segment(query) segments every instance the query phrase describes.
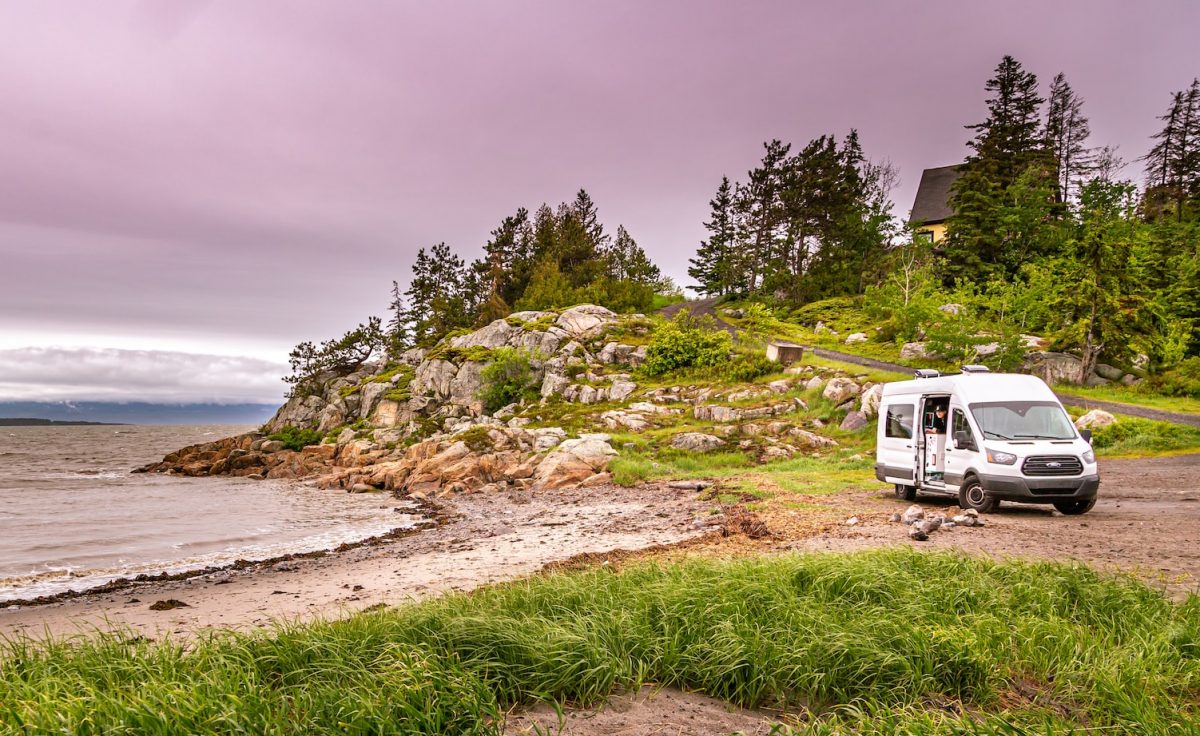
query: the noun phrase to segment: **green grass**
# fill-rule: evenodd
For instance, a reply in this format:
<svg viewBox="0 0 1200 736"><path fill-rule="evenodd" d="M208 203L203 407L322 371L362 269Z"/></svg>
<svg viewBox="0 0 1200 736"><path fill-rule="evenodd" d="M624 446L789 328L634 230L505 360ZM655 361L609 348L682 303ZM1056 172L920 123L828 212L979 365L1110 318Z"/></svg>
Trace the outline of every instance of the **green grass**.
<svg viewBox="0 0 1200 736"><path fill-rule="evenodd" d="M0 733L145 734L500 733L502 714L511 706L537 701L587 705L647 682L699 691L742 706L778 708L796 716L794 733L1064 733L1073 728L1108 734L1194 733L1200 723L1200 597L1176 603L1132 579L1108 579L1082 566L991 561L946 553L925 554L904 550L842 555L792 555L727 562L697 560L666 567L645 563L617 573L607 568L543 577L332 622L285 626L266 633L220 634L185 646L114 636L45 645L22 640L9 643L0 660Z"/></svg>
<svg viewBox="0 0 1200 736"><path fill-rule="evenodd" d="M1119 415L1116 422L1108 427L1094 428L1092 443L1098 454L1104 457L1128 456L1148 456L1200 450L1200 428Z"/></svg>
<svg viewBox="0 0 1200 736"><path fill-rule="evenodd" d="M1200 415L1200 399L1168 396L1144 390L1139 387L1109 386L1087 387L1060 384L1053 387L1056 393L1076 396L1081 398L1125 404L1173 412Z"/></svg>

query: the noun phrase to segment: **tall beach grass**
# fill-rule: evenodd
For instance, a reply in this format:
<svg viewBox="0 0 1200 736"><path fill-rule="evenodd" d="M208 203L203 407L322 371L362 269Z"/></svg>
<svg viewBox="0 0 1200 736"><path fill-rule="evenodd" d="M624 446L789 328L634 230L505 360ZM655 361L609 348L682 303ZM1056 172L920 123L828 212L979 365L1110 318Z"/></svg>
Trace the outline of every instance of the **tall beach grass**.
<svg viewBox="0 0 1200 736"><path fill-rule="evenodd" d="M118 635L49 643L9 641L0 657L0 733L125 734L497 733L506 708L539 700L590 706L615 691L652 683L701 691L741 706L779 709L796 733L1067 733L1193 733L1200 728L1200 597L1174 603L1138 581L1105 578L1083 566L990 561L951 554L879 551L855 554L792 555L735 561L696 560L669 566L642 564L617 573L606 569L545 576L336 621L284 626L256 634L222 634L183 645Z"/></svg>

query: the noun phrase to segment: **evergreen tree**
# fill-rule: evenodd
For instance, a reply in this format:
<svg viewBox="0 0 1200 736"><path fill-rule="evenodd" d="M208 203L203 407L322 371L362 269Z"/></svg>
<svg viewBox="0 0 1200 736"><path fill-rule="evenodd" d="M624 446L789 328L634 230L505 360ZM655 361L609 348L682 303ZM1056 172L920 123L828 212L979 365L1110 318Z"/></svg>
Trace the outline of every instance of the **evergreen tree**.
<svg viewBox="0 0 1200 736"><path fill-rule="evenodd" d="M1082 182L1094 170L1096 155L1086 144L1091 132L1089 122L1082 112L1083 101L1066 81L1064 74L1060 72L1054 78L1051 84L1044 135L1046 148L1054 162L1057 182L1057 202L1073 201Z"/></svg>
<svg viewBox="0 0 1200 736"><path fill-rule="evenodd" d="M787 160L791 144L784 144L777 139L763 145L766 151L759 166L748 173L749 181L737 202L745 229L744 235L746 239L745 288L751 293L760 288L763 278L771 264L780 258L786 247L784 242L786 218L781 196L785 186Z"/></svg>
<svg viewBox="0 0 1200 736"><path fill-rule="evenodd" d="M1200 79L1195 79L1187 90L1174 93L1167 113L1160 117L1165 126L1153 137L1156 142L1145 157L1147 181L1146 210L1151 217L1161 215L1168 204L1173 206L1176 221L1180 222L1190 217L1188 202L1200 200Z"/></svg>
<svg viewBox="0 0 1200 736"><path fill-rule="evenodd" d="M722 180L714 198L710 201L711 219L703 225L710 235L702 242L695 256L689 260L688 275L700 285L696 289L699 293L707 295L724 295L733 292L733 260L735 232L733 191L727 175Z"/></svg>
<svg viewBox="0 0 1200 736"><path fill-rule="evenodd" d="M636 243L623 226L618 226L616 237L606 252L606 259L609 265L608 274L611 279L628 281L645 286L656 286L662 277L660 269L652 263L642 248Z"/></svg>
<svg viewBox="0 0 1200 736"><path fill-rule="evenodd" d="M405 304L404 296L397 281L393 280L389 310L391 316L387 324L385 333L389 355L396 356L413 345L409 320L412 316Z"/></svg>
<svg viewBox="0 0 1200 736"><path fill-rule="evenodd" d="M1024 70L1012 56L1005 56L984 88L993 95L987 99L988 115L986 121L965 127L977 133L968 144L972 151L952 192L951 205L956 213L948 220L947 237L942 249L939 271L946 284L983 283L996 274L1011 276L1019 265L1009 250L1010 244L1001 237L1003 227L999 219L1010 196L1009 190L1026 171L1033 168L1038 176L1052 179L1054 172L1040 134L1039 110L1043 100L1038 94L1036 76Z"/></svg>

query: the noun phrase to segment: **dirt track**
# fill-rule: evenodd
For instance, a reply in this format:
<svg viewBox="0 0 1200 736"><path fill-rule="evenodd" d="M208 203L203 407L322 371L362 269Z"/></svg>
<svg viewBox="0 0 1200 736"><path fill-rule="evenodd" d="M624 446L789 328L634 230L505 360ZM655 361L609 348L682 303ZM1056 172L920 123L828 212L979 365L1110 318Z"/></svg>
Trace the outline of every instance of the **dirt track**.
<svg viewBox="0 0 1200 736"><path fill-rule="evenodd" d="M856 514L863 523L853 526L838 524L813 537L790 541L787 548L801 550L855 550L895 544L912 545L928 549L952 548L998 556L1084 561L1100 569L1116 569L1132 572L1174 594L1200 591L1200 454L1164 458L1100 460L1102 482L1097 506L1085 516L1069 517L1054 512L1051 506L1003 504L997 512L986 516L986 528L960 528L933 534L928 542L908 541L905 526L888 521L892 514L910 505L884 490L852 491L829 498L829 503L847 518ZM917 501L928 509L958 511L942 498L919 497Z"/></svg>

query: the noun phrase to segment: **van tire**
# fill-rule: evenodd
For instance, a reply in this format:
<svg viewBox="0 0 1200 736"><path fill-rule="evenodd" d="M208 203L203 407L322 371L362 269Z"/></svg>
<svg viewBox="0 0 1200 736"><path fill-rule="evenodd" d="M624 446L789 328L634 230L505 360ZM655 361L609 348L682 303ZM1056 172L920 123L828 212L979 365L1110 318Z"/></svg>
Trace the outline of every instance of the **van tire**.
<svg viewBox="0 0 1200 736"><path fill-rule="evenodd" d="M973 509L981 513L992 513L999 504L998 500L988 494L975 476L967 476L959 490L958 500L960 508L967 509Z"/></svg>
<svg viewBox="0 0 1200 736"><path fill-rule="evenodd" d="M1091 510L1094 506L1097 498L1093 498L1084 500L1075 500L1057 501L1053 503L1054 508L1064 515L1081 515Z"/></svg>
<svg viewBox="0 0 1200 736"><path fill-rule="evenodd" d="M907 501L913 501L916 497L916 487L902 484L895 484L894 489L895 496L899 499Z"/></svg>

